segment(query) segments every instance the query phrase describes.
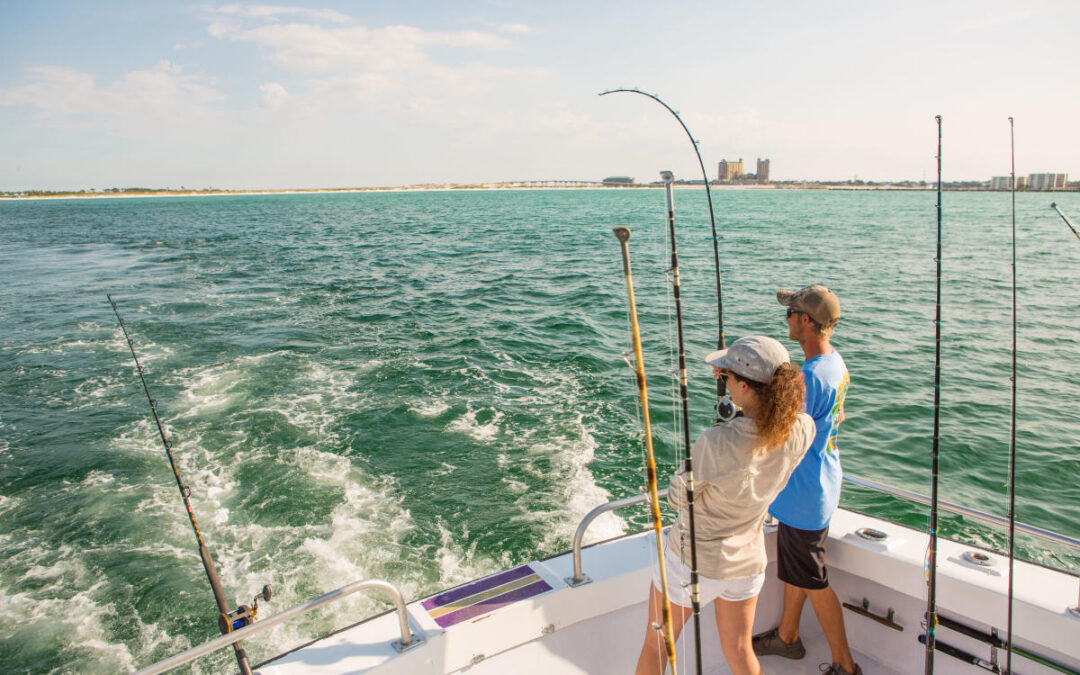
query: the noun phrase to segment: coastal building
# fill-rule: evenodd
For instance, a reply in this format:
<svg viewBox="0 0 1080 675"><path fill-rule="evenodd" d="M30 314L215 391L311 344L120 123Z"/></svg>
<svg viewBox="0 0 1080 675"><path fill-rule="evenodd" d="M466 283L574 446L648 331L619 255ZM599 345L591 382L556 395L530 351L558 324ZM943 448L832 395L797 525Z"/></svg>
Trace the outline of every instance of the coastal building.
<svg viewBox="0 0 1080 675"><path fill-rule="evenodd" d="M1010 176L996 176L991 178L990 185L990 190L1003 191L1008 191L1012 189L1011 178ZM1022 176L1017 176L1016 181L1016 190L1024 190L1026 186L1026 179Z"/></svg>
<svg viewBox="0 0 1080 675"><path fill-rule="evenodd" d="M603 179L602 183L604 186L615 187L628 187L633 185L634 181L632 177L620 176L613 176Z"/></svg>
<svg viewBox="0 0 1080 675"><path fill-rule="evenodd" d="M769 183L770 178L770 160L767 158L765 159L757 158L756 178L757 182L762 184Z"/></svg>
<svg viewBox="0 0 1080 675"><path fill-rule="evenodd" d="M1067 174L1061 173L1037 173L1035 174L1030 174L1027 179L1027 189L1035 191L1051 191L1064 189L1067 186L1068 178Z"/></svg>
<svg viewBox="0 0 1080 675"><path fill-rule="evenodd" d="M718 180L721 182L728 182L737 180L743 176L743 159L739 157L738 161L730 161L723 159L719 162Z"/></svg>

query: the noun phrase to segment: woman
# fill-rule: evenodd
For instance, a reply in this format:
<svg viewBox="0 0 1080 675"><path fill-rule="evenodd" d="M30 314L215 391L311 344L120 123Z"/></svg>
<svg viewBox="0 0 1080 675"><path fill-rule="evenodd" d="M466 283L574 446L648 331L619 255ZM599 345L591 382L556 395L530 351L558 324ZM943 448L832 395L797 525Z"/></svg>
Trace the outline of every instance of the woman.
<svg viewBox="0 0 1080 675"><path fill-rule="evenodd" d="M751 647L751 633L757 597L762 587L767 560L762 527L769 504L786 483L813 440L815 429L813 419L801 412L805 389L800 371L791 365L788 351L776 340L765 336L747 336L733 343L729 349L713 352L706 358L716 378L724 377L731 397L743 415L707 429L692 447L695 500L695 522L701 605L716 599L715 610L722 650L734 674L756 675L762 671ZM670 528L665 544L665 559L675 639L690 615L689 581L691 556L684 476L681 471L672 476L668 497L671 506L679 512L676 524ZM637 675L663 673L666 662L661 632L648 629L636 669ZM658 564L655 568L649 601L649 626L656 626L661 618Z"/></svg>

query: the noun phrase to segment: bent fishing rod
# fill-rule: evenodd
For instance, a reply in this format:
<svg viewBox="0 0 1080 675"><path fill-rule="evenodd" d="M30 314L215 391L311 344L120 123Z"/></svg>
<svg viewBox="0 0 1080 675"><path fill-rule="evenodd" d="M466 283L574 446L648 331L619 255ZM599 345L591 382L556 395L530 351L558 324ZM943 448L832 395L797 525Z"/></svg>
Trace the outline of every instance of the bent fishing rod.
<svg viewBox="0 0 1080 675"><path fill-rule="evenodd" d="M634 88L618 88L601 92L599 96L617 93L632 93L647 97L657 102L674 116L690 140L701 169L707 198L713 244L717 302L718 330L717 350L726 349L726 338L724 329L722 280L718 248L718 238L708 176L699 149L699 144L677 112L656 95ZM717 382L717 400L716 405L717 421L726 421L732 419L735 414L735 406L726 396L726 384L721 377Z"/></svg>
<svg viewBox="0 0 1080 675"><path fill-rule="evenodd" d="M1077 230L1073 225L1069 218L1063 213L1056 203L1052 203L1051 206L1058 214L1064 221L1069 228L1076 237L1080 240L1080 234Z"/></svg>
<svg viewBox="0 0 1080 675"><path fill-rule="evenodd" d="M1014 587L1015 534L1016 441L1017 383L1017 275L1016 252L1016 185L1015 162L1014 119L1011 115L1008 119L1010 126L1011 185L1012 256L1012 328L1011 393L1011 415L1008 484L1009 499L1008 522L1009 571L1007 625L1007 653L1006 672L1012 674Z"/></svg>
<svg viewBox="0 0 1080 675"><path fill-rule="evenodd" d="M119 313L117 304L110 294L106 295L116 316L132 355L155 422L197 541L200 557L219 611L218 624L223 635L235 629L248 625L257 619L258 599L271 600L271 591L269 586L265 586L255 598L251 607L243 605L233 610L229 609L224 591L210 552L201 535L190 501L191 490L181 479L172 451L172 447L156 409L156 401L150 394L143 370L135 351L133 342ZM246 652L239 641L233 644L240 671L244 675L252 675Z"/></svg>
<svg viewBox="0 0 1080 675"><path fill-rule="evenodd" d="M936 643L936 630L938 623L936 604L938 527L939 447L940 394L941 388L941 303L942 281L942 116L936 115L936 121L938 134L937 155L937 242L936 259L935 350L933 428L931 455L931 495L929 537L927 556L927 597L925 651L925 675L932 675L934 667L934 654Z"/></svg>
<svg viewBox="0 0 1080 675"><path fill-rule="evenodd" d="M660 508L656 466L651 431L646 380L643 361L643 353L632 278L628 244L631 233L628 227L616 227L613 231L620 244L625 279L627 287L633 347L635 358L635 374L638 387L645 436L647 485L652 522L655 534L662 599L662 627L667 655L672 675L677 675L675 646L662 535L662 518Z"/></svg>
<svg viewBox="0 0 1080 675"><path fill-rule="evenodd" d="M674 179L672 171L661 171L661 177L664 183L668 215L673 295L676 315L679 393L681 406L683 440L685 451L683 471L686 488L691 561L690 568L690 585L689 592L691 600L695 642L696 672L700 675L702 671L699 580L696 539L695 500L692 457L689 426L688 381L686 365L681 297L681 285L676 240L672 183Z"/></svg>

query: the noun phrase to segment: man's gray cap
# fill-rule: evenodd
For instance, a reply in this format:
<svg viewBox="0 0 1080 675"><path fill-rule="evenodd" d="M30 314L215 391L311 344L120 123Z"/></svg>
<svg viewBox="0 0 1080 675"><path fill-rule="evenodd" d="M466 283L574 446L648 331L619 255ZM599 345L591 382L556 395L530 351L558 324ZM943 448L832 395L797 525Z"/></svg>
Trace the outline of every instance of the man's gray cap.
<svg viewBox="0 0 1080 675"><path fill-rule="evenodd" d="M715 351L709 354L705 360L709 364L732 372L745 379L767 384L782 364L791 362L789 352L778 340L765 336L755 335L741 338L733 343L728 349Z"/></svg>
<svg viewBox="0 0 1080 675"><path fill-rule="evenodd" d="M807 314L817 323L826 327L834 326L841 317L840 303L837 295L823 285L815 284L801 288L797 291L777 290L777 301L782 305L790 307Z"/></svg>

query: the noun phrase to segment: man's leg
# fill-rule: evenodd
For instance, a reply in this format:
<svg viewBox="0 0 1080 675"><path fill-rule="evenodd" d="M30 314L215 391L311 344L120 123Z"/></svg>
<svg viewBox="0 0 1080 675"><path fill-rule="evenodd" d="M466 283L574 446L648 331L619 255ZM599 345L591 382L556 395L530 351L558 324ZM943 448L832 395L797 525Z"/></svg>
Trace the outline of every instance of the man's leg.
<svg viewBox="0 0 1080 675"><path fill-rule="evenodd" d="M784 582L784 588L783 607L781 619L778 630L778 635L781 640L789 644L795 643L799 638L799 629L802 610L808 593L803 589Z"/></svg>
<svg viewBox="0 0 1080 675"><path fill-rule="evenodd" d="M818 620L822 627L831 649L833 663L838 663L849 673L855 673L856 667L848 645L842 611L842 606L835 593L830 587L820 589L803 591L804 595L809 597Z"/></svg>

